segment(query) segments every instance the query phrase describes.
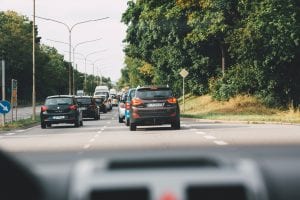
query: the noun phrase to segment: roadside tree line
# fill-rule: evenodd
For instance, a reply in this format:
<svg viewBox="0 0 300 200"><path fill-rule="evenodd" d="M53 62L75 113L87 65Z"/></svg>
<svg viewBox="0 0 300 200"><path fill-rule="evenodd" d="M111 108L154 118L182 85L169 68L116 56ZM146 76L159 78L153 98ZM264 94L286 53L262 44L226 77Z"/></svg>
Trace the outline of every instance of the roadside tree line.
<svg viewBox="0 0 300 200"><path fill-rule="evenodd" d="M231 97L241 94L255 95L271 106L284 106L290 103L300 104L300 0L294 0L166 0L137 0L128 2L128 8L121 19L128 27L125 41L126 66L122 71L122 76L119 82L119 86L134 86L146 84L168 84L172 86L177 95L181 95L181 78L179 73L182 68L186 68L190 73L187 79L187 90L192 93L198 95L210 93L217 100L227 100Z"/></svg>
<svg viewBox="0 0 300 200"><path fill-rule="evenodd" d="M5 88L6 86L7 100L10 96L10 82L12 78L18 80L18 95L19 103L30 103L32 96L32 22L25 16L20 15L13 11L8 11L4 12L0 12L0 60L2 56L6 63L6 79ZM36 36L35 40L36 44L36 93L38 101L42 101L46 96L58 94L68 94L68 62L64 60L64 56L60 54L55 48L41 44L41 37L38 36L38 27L35 28ZM82 89L84 81L84 74L75 70L75 84L77 89ZM95 81L97 77L90 75L87 78L87 86L88 90L87 93L92 93L96 85ZM109 78L103 78L103 82L111 82Z"/></svg>

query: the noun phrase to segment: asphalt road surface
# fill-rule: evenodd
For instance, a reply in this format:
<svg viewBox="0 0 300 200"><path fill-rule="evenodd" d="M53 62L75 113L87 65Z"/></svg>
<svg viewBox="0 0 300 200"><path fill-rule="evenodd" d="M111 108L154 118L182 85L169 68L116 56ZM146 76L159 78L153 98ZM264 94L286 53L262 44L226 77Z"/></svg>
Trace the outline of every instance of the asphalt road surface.
<svg viewBox="0 0 300 200"><path fill-rule="evenodd" d="M213 146L221 146L258 145L281 145L300 144L300 125L253 124L223 123L216 123L212 121L199 121L192 119L181 119L182 130L172 130L170 126L140 127L134 132L129 131L129 127L127 127L123 124L118 122L118 114L115 107L112 111L101 115L101 120L84 120L84 127L76 128L68 124L56 125L50 128L42 129L38 126L23 130L18 130L0 133L0 148L12 152L49 151L71 151L80 154L95 149L131 149L156 148L167 149L172 147Z"/></svg>

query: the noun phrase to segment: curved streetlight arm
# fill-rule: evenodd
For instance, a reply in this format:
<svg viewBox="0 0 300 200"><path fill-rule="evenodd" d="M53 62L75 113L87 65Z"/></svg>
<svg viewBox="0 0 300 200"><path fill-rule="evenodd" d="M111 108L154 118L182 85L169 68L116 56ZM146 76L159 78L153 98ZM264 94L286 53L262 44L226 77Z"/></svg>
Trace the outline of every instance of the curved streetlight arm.
<svg viewBox="0 0 300 200"><path fill-rule="evenodd" d="M36 17L36 18L43 19L44 20L51 21L64 25L70 32L71 30L70 26L63 22L53 19L43 17L37 16Z"/></svg>
<svg viewBox="0 0 300 200"><path fill-rule="evenodd" d="M99 39L90 40L81 42L76 44L73 48L74 49L75 49L79 46L86 43L89 43L97 41L102 40L102 38L97 38Z"/></svg>
<svg viewBox="0 0 300 200"><path fill-rule="evenodd" d="M88 20L76 23L75 24L71 26L70 31L72 31L74 27L76 27L78 25L90 22L94 22L107 19L110 17L105 17L103 18L96 19L90 20Z"/></svg>

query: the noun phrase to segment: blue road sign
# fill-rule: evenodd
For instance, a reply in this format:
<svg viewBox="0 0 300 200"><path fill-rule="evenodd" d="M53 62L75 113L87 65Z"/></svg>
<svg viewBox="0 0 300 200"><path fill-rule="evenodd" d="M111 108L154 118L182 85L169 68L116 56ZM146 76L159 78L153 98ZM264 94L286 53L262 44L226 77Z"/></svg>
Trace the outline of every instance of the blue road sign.
<svg viewBox="0 0 300 200"><path fill-rule="evenodd" d="M2 114L6 114L10 112L11 108L11 106L9 102L7 101L0 101L0 113Z"/></svg>

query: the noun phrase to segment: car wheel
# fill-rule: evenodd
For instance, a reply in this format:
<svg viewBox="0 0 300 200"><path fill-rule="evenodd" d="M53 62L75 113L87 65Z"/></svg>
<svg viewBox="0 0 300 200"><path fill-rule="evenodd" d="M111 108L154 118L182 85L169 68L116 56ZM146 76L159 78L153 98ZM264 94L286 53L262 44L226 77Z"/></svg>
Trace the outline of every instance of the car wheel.
<svg viewBox="0 0 300 200"><path fill-rule="evenodd" d="M44 129L46 128L46 123L45 122L41 122L41 128Z"/></svg>
<svg viewBox="0 0 300 200"><path fill-rule="evenodd" d="M47 127L51 127L52 125L53 124L49 123L48 122Z"/></svg>
<svg viewBox="0 0 300 200"><path fill-rule="evenodd" d="M80 126L83 126L83 121L80 121Z"/></svg>
<svg viewBox="0 0 300 200"><path fill-rule="evenodd" d="M122 119L119 115L119 123L123 123L123 117Z"/></svg>
<svg viewBox="0 0 300 200"><path fill-rule="evenodd" d="M131 125L130 124L129 118L128 120L126 117L125 124L127 126Z"/></svg>
<svg viewBox="0 0 300 200"><path fill-rule="evenodd" d="M176 120L178 121L173 122L171 125L172 128L176 130L179 130L180 128L180 120Z"/></svg>
<svg viewBox="0 0 300 200"><path fill-rule="evenodd" d="M136 131L136 125L132 123L130 123L130 131Z"/></svg>
<svg viewBox="0 0 300 200"><path fill-rule="evenodd" d="M81 122L79 118L77 119L76 120L74 124L75 127L80 127L80 124Z"/></svg>
<svg viewBox="0 0 300 200"><path fill-rule="evenodd" d="M105 108L103 112L106 113L107 113L107 109Z"/></svg>

